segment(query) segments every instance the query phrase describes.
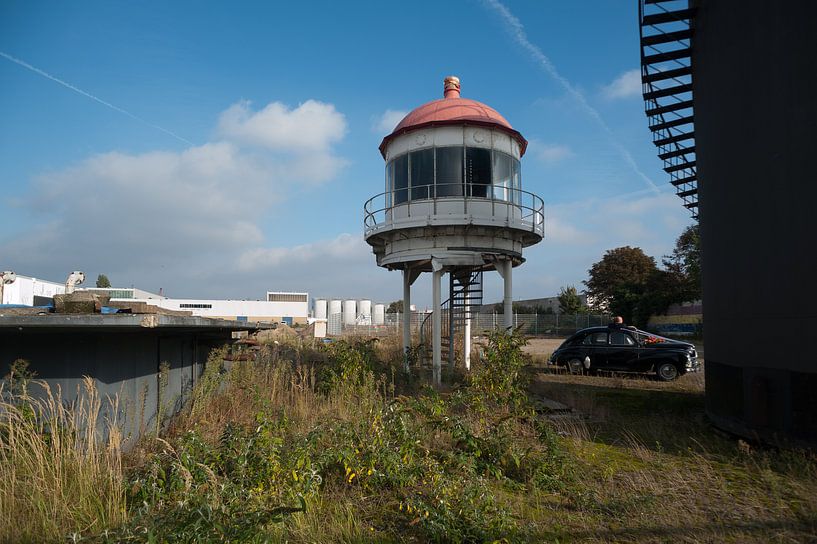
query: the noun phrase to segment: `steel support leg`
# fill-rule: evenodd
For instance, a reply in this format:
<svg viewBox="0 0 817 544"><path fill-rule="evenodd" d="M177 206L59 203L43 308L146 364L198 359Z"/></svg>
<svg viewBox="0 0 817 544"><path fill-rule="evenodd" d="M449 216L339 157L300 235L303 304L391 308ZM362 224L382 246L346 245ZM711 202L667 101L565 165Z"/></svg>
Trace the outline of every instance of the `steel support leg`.
<svg viewBox="0 0 817 544"><path fill-rule="evenodd" d="M437 386L441 385L441 311L441 279L443 274L443 270L436 270L432 272L432 296L433 300L432 309L432 335L433 357L433 384Z"/></svg>
<svg viewBox="0 0 817 544"><path fill-rule="evenodd" d="M465 298L465 322L464 326L463 349L464 366L466 371L470 371L471 355L471 318L470 297L470 293L466 293Z"/></svg>
<svg viewBox="0 0 817 544"><path fill-rule="evenodd" d="M513 267L512 262L510 259L503 261L504 269L503 277L504 281L504 297L503 301L504 309L504 327L507 332L510 332L513 328L512 288L512 271Z"/></svg>
<svg viewBox="0 0 817 544"><path fill-rule="evenodd" d="M407 374L410 370L409 365L409 352L411 348L411 319L412 315L411 308L411 285L412 281L411 274L411 270L407 268L403 272L403 335L404 369Z"/></svg>

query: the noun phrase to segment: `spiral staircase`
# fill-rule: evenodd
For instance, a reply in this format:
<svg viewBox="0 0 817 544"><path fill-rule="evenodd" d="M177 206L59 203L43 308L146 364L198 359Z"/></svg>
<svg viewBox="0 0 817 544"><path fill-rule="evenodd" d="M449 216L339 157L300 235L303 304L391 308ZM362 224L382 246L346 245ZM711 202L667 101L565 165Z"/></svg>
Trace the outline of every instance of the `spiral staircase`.
<svg viewBox="0 0 817 544"><path fill-rule="evenodd" d="M456 362L457 344L456 339L462 337L468 319L478 314L482 305L483 293L483 271L469 268L451 271L449 286L450 297L443 302L441 317L443 334L441 338L441 344L442 360L447 361L450 369L454 369ZM422 323L420 330L420 344L423 349L423 361L430 360L431 352L431 326L433 312L427 315Z"/></svg>
<svg viewBox="0 0 817 544"><path fill-rule="evenodd" d="M653 143L658 149L658 156L664 163L663 169L669 174L670 182L676 189L676 193L683 201L686 208L690 210L694 218L698 218L698 189L694 124L693 88L691 58L695 8L689 8L689 0L639 0L640 43L641 49L641 74L646 113L653 136Z"/></svg>

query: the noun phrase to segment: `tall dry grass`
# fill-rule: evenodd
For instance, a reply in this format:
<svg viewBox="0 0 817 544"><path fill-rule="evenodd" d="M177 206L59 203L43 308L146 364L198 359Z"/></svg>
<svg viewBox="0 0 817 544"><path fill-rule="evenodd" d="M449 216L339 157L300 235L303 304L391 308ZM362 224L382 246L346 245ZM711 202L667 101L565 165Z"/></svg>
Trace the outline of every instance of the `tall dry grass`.
<svg viewBox="0 0 817 544"><path fill-rule="evenodd" d="M77 389L77 400L70 404L62 404L60 390L54 391L44 382L31 382L30 386L42 388L44 394L36 399L26 391L11 393L0 388L0 505L0 542L42 542L63 540L72 534L86 534L117 526L127 519L120 450L121 436L115 420L101 421L102 400L92 378L86 377ZM116 399L106 399L112 402L112 413L116 414L118 408Z"/></svg>
<svg viewBox="0 0 817 544"><path fill-rule="evenodd" d="M301 348L296 354L286 346L267 345L259 352L255 361L235 361L226 373L218 370L219 352L214 352L208 362L208 369L215 368L213 381L229 385L222 392L213 387L197 396L204 388L194 393L193 410L178 416L174 426L175 430L195 428L211 439L217 438L227 424L253 425L259 409L272 413L285 414L296 431L307 431L322 422L337 420L342 421L355 420L378 409L394 395L394 384L384 376L377 377L372 373L363 373L365 384L352 385L343 382L336 385L332 393L328 395L319 390L319 372L327 368L325 353ZM206 383L207 369L201 383Z"/></svg>

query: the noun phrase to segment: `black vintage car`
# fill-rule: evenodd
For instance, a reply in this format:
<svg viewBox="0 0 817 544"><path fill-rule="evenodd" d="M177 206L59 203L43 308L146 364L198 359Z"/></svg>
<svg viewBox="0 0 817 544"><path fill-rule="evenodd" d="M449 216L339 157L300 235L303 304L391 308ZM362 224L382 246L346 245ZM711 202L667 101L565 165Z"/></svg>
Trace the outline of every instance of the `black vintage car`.
<svg viewBox="0 0 817 544"><path fill-rule="evenodd" d="M694 346L689 343L662 337L629 327L608 326L587 328L576 333L563 342L550 358L549 364L563 366L572 373L592 373L598 370L632 372L654 372L661 381L670 381L685 373L698 371L700 367Z"/></svg>

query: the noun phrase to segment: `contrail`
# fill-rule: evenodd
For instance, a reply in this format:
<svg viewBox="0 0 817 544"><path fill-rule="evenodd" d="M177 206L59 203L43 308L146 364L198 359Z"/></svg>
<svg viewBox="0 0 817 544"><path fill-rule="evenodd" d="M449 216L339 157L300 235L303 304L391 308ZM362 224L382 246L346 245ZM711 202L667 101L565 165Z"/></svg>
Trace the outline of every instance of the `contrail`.
<svg viewBox="0 0 817 544"><path fill-rule="evenodd" d="M507 7L497 0L484 0L484 3L498 13L518 44L529 53L535 62L550 76L558 82L601 127L608 134L612 145L636 174L644 180L654 192L658 192L659 188L648 176L641 171L629 151L618 142L613 132L595 108L590 105L582 93L578 90L564 77L558 71L552 62L537 46L530 42L522 24L510 11Z"/></svg>
<svg viewBox="0 0 817 544"><path fill-rule="evenodd" d="M4 52L0 51L0 55L10 61L36 73L61 85L101 104L113 110L123 114L146 125L158 130L191 146L195 144L169 130L148 121L123 109L101 99L58 78L15 57Z"/></svg>

